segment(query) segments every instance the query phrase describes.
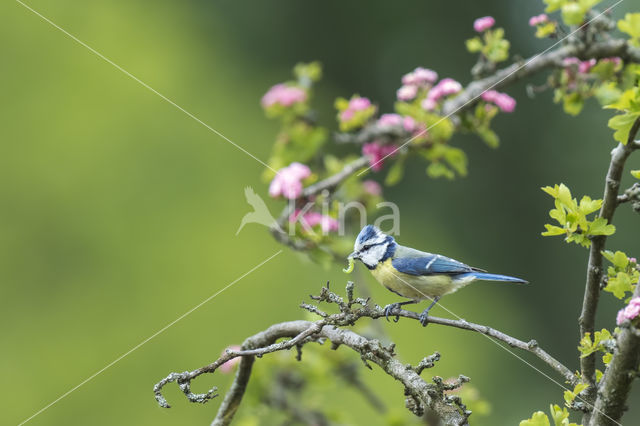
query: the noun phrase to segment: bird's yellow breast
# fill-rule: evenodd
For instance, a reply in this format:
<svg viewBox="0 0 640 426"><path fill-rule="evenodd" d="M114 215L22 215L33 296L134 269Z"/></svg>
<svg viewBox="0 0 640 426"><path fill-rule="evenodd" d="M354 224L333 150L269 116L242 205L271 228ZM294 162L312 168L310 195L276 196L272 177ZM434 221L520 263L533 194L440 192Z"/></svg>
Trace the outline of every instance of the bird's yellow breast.
<svg viewBox="0 0 640 426"><path fill-rule="evenodd" d="M403 297L415 300L420 300L442 296L451 293L468 283L454 283L449 275L435 275L419 276L411 275L400 272L393 267L391 259L387 259L386 261L378 263L375 269L371 270L373 276L384 286L391 291Z"/></svg>

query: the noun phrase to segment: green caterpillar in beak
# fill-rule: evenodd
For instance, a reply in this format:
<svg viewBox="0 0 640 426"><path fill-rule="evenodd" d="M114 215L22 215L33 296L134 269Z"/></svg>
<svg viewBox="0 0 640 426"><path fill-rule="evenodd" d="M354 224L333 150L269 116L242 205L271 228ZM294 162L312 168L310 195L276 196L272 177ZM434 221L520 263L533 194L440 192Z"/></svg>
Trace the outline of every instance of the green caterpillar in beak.
<svg viewBox="0 0 640 426"><path fill-rule="evenodd" d="M353 272L355 263L353 258L349 256L348 260L348 264L347 268L343 269L343 272L349 274Z"/></svg>

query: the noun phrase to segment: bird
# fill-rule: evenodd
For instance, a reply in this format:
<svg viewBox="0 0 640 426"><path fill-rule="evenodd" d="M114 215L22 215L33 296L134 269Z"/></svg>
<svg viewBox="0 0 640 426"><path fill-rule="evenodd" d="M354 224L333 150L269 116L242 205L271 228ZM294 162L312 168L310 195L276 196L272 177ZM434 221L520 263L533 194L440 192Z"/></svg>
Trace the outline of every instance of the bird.
<svg viewBox="0 0 640 426"><path fill-rule="evenodd" d="M281 228L276 220L271 214L262 198L250 187L245 187L245 196L246 200L254 209L254 211L248 213L242 218L241 223L236 233L237 236L242 228L248 223L256 223L281 231Z"/></svg>
<svg viewBox="0 0 640 426"><path fill-rule="evenodd" d="M393 293L411 300L387 305L383 311L388 322L390 314L404 305L417 303L426 299L432 299L431 304L420 314L419 319L423 326L427 326L429 312L443 296L450 294L475 281L499 281L523 284L528 284L526 280L509 276L489 273L484 270L467 265L461 262L442 255L425 252L398 244L393 237L384 233L374 225L365 225L354 242L354 251L348 257L351 267L354 259L360 261L369 269L376 280ZM400 320L397 315L394 322Z"/></svg>

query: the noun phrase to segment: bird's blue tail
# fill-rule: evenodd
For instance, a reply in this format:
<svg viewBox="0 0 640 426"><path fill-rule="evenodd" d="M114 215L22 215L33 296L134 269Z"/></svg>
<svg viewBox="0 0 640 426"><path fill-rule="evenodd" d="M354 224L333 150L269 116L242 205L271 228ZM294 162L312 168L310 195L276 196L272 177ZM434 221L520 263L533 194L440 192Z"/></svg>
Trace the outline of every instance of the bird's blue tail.
<svg viewBox="0 0 640 426"><path fill-rule="evenodd" d="M462 274L458 276L460 278L473 277L479 280L492 281L512 282L515 283L528 284L528 281L521 279L509 276L488 273L478 272L471 272L469 273Z"/></svg>

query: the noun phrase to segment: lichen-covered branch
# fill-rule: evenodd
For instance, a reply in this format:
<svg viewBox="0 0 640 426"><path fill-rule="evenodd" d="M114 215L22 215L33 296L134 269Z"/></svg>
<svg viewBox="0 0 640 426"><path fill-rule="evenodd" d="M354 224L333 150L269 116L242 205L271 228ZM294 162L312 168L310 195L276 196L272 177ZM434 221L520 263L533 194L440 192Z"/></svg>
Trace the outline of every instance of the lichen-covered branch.
<svg viewBox="0 0 640 426"><path fill-rule="evenodd" d="M225 362L237 357L242 357L234 382L221 405L213 425L220 426L229 424L238 408L247 386L255 358L277 351L299 348L308 343L331 341L333 350L343 345L357 352L367 367L371 368L369 363L374 363L403 385L407 399L407 407L416 414L421 415L427 408L441 417L446 425L457 425L466 424L469 414L459 398L444 393L453 385L444 384L440 378L434 378L434 383L428 383L419 376L425 368L431 368L439 358L439 353L426 357L415 367L408 366L395 359L394 345L384 346L377 340L368 338L341 327L354 325L361 318L379 319L386 316L384 310L379 306L370 304L368 299L354 298L353 282L347 284L347 300L323 287L319 296L312 296L312 300L337 305L339 313L328 314L315 305L302 303L303 308L320 316L321 320L313 322L307 321L293 321L276 324L257 334L246 339L239 351L227 350L219 359L208 365L190 372L172 373L155 385L154 392L157 400L162 407L170 407L162 394L162 388L169 383L176 381L190 401L203 403L215 397L215 388L204 394L193 394L190 389L192 380L205 373L212 373ZM533 353L550 366L572 384L576 384L576 378L569 369L540 348L535 341L525 342L489 327L465 321L431 317L429 322L481 333L512 346ZM420 321L417 313L398 309L392 314ZM460 381L469 381L461 375ZM284 338L289 340L278 341Z"/></svg>
<svg viewBox="0 0 640 426"><path fill-rule="evenodd" d="M588 426L612 426L617 425L625 411L627 401L633 380L638 376L640 365L640 331L628 322L622 328L616 339L616 349L603 377L600 382L597 398L594 405L594 409ZM636 286L634 297L640 297L640 281Z"/></svg>
<svg viewBox="0 0 640 426"><path fill-rule="evenodd" d="M590 249L586 282L581 313L579 320L581 338L587 333L593 334L594 330L596 313L600 292L600 284L603 274L603 252L606 242L606 235L594 236ZM638 118L632 126L627 144L620 144L612 151L610 164L606 177L603 201L599 216L611 223L616 209L619 204L618 199L618 194L626 160L636 148L634 141L640 127L640 118ZM585 392L585 399L588 404L593 404L596 398L596 379L595 375L596 365L595 353L580 359L583 380L590 386ZM587 424L591 413L585 413L582 423Z"/></svg>

